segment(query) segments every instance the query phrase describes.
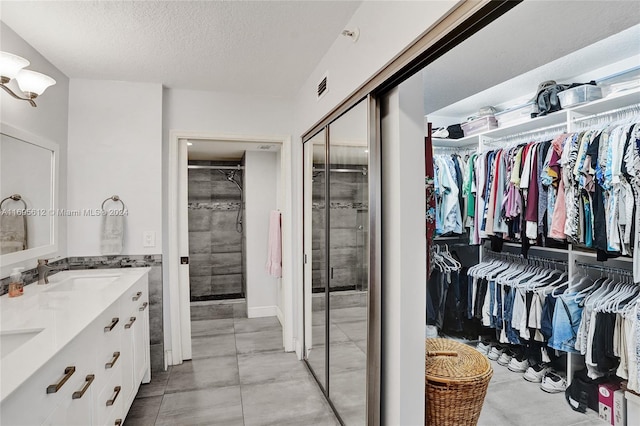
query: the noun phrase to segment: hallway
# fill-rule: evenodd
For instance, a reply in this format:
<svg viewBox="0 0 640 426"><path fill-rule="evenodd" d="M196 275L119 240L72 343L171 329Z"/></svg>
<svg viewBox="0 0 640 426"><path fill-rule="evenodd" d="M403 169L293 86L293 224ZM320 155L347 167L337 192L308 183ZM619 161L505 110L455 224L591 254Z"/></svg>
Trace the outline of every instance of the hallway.
<svg viewBox="0 0 640 426"><path fill-rule="evenodd" d="M169 367L169 371L153 373L151 384L142 385L126 419L126 426L139 425L298 425L302 424L325 425L339 425L335 416L303 362L297 360L295 353L283 353L281 325L275 317L247 319L244 304L194 306L192 310L193 360L185 362L181 365Z"/></svg>

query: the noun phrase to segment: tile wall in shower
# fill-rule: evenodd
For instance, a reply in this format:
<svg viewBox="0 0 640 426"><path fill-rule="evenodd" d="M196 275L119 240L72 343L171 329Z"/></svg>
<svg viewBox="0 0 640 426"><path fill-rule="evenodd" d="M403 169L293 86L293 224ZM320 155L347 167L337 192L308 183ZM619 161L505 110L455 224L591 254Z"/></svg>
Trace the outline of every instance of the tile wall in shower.
<svg viewBox="0 0 640 426"><path fill-rule="evenodd" d="M240 191L236 185L228 180L226 176L218 170L208 169L188 169L188 201L190 276L191 301L212 300L226 298L244 297L243 254L242 232L238 232L236 223L242 200ZM189 161L189 165L238 165L238 162ZM242 183L242 172L239 171L236 179Z"/></svg>
<svg viewBox="0 0 640 426"><path fill-rule="evenodd" d="M366 249L368 226L368 177L360 173L332 172L330 184L330 247L331 267L333 267L333 279L330 280L332 289L357 290L366 290L367 283L366 268ZM312 244L313 256L313 292L324 290L325 246L325 227L324 172L314 173L313 190L314 197L312 214L313 226ZM332 165L333 168L346 169L362 169L362 166L352 165Z"/></svg>

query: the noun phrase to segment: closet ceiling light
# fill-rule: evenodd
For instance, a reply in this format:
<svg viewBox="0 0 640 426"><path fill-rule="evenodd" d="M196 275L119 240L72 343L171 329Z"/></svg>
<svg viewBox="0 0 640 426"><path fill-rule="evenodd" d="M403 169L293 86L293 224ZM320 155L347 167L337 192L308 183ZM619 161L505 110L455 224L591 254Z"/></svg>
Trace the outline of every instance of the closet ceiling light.
<svg viewBox="0 0 640 426"><path fill-rule="evenodd" d="M37 96L41 95L46 89L56 83L54 79L44 74L29 70L23 69L31 63L29 61L19 56L6 52L0 52L0 86L13 97L20 100L28 101L33 107L37 106L34 100ZM25 97L18 96L8 85L11 80L16 80L19 88L23 93Z"/></svg>

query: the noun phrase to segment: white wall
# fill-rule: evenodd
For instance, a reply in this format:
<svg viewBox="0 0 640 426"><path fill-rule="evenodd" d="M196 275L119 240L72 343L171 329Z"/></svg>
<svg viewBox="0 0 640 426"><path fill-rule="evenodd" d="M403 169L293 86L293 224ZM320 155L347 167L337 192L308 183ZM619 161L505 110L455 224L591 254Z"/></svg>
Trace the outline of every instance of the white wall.
<svg viewBox="0 0 640 426"><path fill-rule="evenodd" d="M244 185L245 195L245 231L247 243L245 250L246 256L246 289L247 311L250 318L276 315L278 303L278 290L281 280L270 276L265 269L267 261L270 211L278 209L278 171L280 167L276 153L268 152L247 151L245 155Z"/></svg>
<svg viewBox="0 0 640 426"><path fill-rule="evenodd" d="M350 29L358 27L361 32L358 41L354 44L350 38L336 34L335 41L301 88L296 99L296 125L301 134L335 107L359 86L372 76L406 47L420 36L459 2L455 0L446 1L388 1L376 2L366 1L358 8L345 28ZM317 84L327 70L329 90L320 101L316 99Z"/></svg>
<svg viewBox="0 0 640 426"><path fill-rule="evenodd" d="M421 75L417 74L392 91L382 104L382 198L382 269L383 273L382 282L383 303L382 312L382 392L381 396L383 417L382 424L393 425L418 425L424 423L424 325L426 321L426 258L424 171L424 147L422 81Z"/></svg>
<svg viewBox="0 0 640 426"><path fill-rule="evenodd" d="M31 62L29 69L47 74L56 80L56 84L48 88L42 96L36 100L37 108L31 107L27 102L15 100L4 91L0 91L0 121L27 132L54 142L59 145L59 169L58 176L59 182L58 206L65 207L67 198L66 172L67 162L69 80L66 76L12 30L4 23L0 21L0 50L9 52L24 57ZM58 218L58 251L46 257L66 256L67 249L66 226L66 218ZM15 265L30 269L36 266L35 258ZM8 276L10 270L6 268L12 265L3 265L1 277ZM10 82L12 87L16 82Z"/></svg>
<svg viewBox="0 0 640 426"><path fill-rule="evenodd" d="M162 248L162 86L157 84L72 79L70 86L69 115L68 186L69 193L67 207L72 210L99 209L106 198L113 195L119 195L129 211L125 221L125 242L122 254L159 254ZM101 217L82 216L68 218L68 256L89 256L100 255L100 241ZM143 235L145 231L155 232L156 247L143 247ZM106 204L105 208L119 206L113 203Z"/></svg>

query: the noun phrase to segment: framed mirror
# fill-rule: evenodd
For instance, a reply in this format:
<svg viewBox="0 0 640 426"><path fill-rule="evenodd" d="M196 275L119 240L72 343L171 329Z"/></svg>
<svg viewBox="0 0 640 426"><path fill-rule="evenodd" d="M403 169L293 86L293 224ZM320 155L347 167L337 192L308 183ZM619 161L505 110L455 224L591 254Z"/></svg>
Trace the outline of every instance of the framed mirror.
<svg viewBox="0 0 640 426"><path fill-rule="evenodd" d="M59 214L57 207L57 180L59 146L53 142L3 123L0 127L0 261L2 265L2 273L14 264L54 253L57 249L57 218Z"/></svg>

